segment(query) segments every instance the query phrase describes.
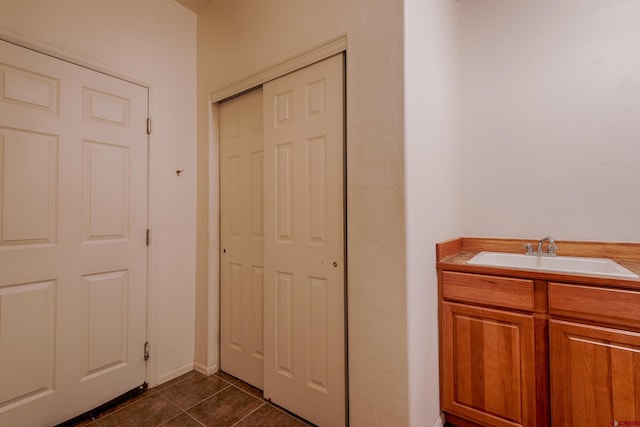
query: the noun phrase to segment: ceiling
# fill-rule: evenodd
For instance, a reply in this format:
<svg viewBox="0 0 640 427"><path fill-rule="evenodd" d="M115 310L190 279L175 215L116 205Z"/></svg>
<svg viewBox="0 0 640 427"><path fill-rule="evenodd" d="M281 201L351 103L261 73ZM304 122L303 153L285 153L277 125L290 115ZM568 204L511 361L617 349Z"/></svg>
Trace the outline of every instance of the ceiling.
<svg viewBox="0 0 640 427"><path fill-rule="evenodd" d="M206 6L210 3L214 1L215 0L174 0L178 3L182 5L196 13L196 14Z"/></svg>

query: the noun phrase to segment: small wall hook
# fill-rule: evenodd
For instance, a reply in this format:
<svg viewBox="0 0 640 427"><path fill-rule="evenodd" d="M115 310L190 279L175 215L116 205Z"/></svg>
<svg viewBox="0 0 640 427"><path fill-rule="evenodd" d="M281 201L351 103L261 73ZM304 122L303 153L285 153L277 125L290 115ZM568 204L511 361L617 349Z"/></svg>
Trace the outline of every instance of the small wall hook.
<svg viewBox="0 0 640 427"><path fill-rule="evenodd" d="M184 169L178 169L180 170L176 170L176 175L179 176L184 172Z"/></svg>

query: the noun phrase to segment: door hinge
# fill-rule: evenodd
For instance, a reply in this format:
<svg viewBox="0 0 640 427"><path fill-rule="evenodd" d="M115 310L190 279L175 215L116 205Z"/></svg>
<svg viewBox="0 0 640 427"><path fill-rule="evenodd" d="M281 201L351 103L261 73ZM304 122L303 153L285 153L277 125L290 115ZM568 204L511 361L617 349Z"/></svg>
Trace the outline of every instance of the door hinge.
<svg viewBox="0 0 640 427"><path fill-rule="evenodd" d="M146 232L146 246L149 246L150 244L150 229L147 229Z"/></svg>
<svg viewBox="0 0 640 427"><path fill-rule="evenodd" d="M146 361L149 359L150 355L150 344L147 340L144 345L144 360Z"/></svg>
<svg viewBox="0 0 640 427"><path fill-rule="evenodd" d="M146 124L147 134L151 134L151 119L149 118L147 118Z"/></svg>

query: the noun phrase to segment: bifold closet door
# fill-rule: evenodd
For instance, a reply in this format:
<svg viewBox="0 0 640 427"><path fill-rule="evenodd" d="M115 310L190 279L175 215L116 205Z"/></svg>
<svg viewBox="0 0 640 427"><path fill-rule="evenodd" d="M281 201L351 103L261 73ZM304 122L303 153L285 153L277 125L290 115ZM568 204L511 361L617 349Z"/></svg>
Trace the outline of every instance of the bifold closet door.
<svg viewBox="0 0 640 427"><path fill-rule="evenodd" d="M344 185L344 64L340 54L263 85L264 111L265 236L264 375L264 396L276 403L320 426L336 427L345 425L345 286Z"/></svg>
<svg viewBox="0 0 640 427"><path fill-rule="evenodd" d="M144 383L146 376L145 354L147 302L147 136L148 89L143 87L8 43L0 41L0 426L51 426L94 408Z"/></svg>
<svg viewBox="0 0 640 427"><path fill-rule="evenodd" d="M263 285L264 267L263 178L262 90L258 89L220 104L220 122L221 265L221 369L259 388L263 389Z"/></svg>

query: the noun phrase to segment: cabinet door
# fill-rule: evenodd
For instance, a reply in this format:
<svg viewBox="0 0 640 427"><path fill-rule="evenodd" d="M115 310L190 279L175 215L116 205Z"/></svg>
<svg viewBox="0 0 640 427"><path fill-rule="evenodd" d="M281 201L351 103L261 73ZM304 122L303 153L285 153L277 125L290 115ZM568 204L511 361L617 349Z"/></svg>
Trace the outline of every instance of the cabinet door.
<svg viewBox="0 0 640 427"><path fill-rule="evenodd" d="M444 411L486 426L536 426L535 329L534 316L444 302L441 306L442 403ZM539 425L545 425L546 420L538 420Z"/></svg>
<svg viewBox="0 0 640 427"><path fill-rule="evenodd" d="M640 334L627 331L552 320L549 325L550 337L550 362L551 376L552 416L553 426L583 426L640 425Z"/></svg>

